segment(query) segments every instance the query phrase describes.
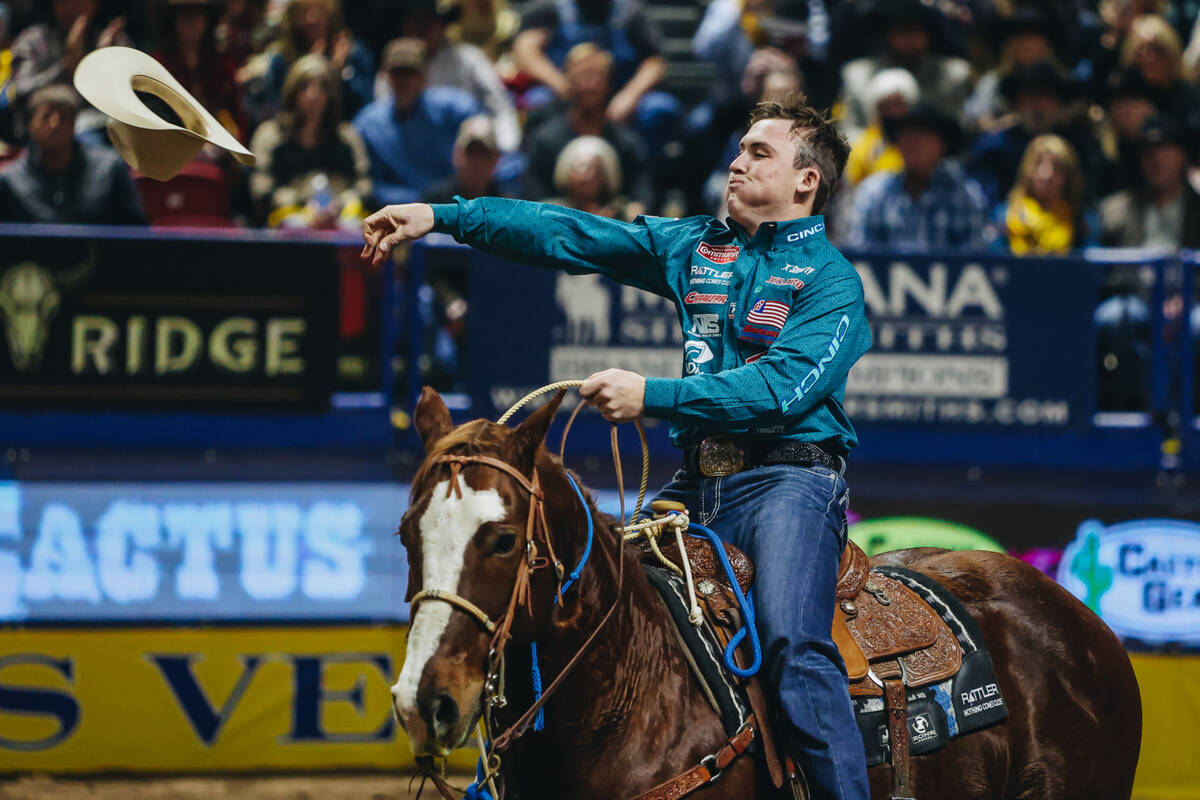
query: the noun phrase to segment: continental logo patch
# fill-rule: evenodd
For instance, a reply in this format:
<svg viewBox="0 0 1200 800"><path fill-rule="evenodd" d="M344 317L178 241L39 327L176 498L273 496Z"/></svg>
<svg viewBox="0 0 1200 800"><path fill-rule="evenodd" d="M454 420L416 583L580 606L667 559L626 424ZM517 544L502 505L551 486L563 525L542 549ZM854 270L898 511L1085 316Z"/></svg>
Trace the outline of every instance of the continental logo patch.
<svg viewBox="0 0 1200 800"><path fill-rule="evenodd" d="M696 292L692 291L684 299L685 304L723 304L727 302L727 294L712 294Z"/></svg>
<svg viewBox="0 0 1200 800"><path fill-rule="evenodd" d="M701 241L696 251L701 256L714 263L723 264L729 263L736 260L740 251L740 247L736 245L710 245Z"/></svg>

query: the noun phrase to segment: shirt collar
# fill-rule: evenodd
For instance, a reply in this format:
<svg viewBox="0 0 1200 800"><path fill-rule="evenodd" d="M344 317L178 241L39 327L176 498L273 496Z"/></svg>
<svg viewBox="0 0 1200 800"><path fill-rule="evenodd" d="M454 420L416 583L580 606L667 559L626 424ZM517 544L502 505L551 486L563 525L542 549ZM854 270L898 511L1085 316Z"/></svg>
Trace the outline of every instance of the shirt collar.
<svg viewBox="0 0 1200 800"><path fill-rule="evenodd" d="M767 248L777 245L792 246L825 239L825 223L823 215L813 215L808 217L784 221L771 221L760 224L754 236L750 237L745 229L731 217L727 218L727 225L743 243Z"/></svg>

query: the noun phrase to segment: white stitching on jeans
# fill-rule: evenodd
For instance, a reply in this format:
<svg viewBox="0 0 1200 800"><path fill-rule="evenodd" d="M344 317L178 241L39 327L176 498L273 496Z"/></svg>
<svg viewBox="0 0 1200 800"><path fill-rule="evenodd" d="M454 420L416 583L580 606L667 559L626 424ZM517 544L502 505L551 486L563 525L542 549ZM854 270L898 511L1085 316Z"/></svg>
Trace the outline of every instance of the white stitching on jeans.
<svg viewBox="0 0 1200 800"><path fill-rule="evenodd" d="M706 524L716 517L720 510L721 502L722 477L717 477L716 479L715 506L709 520L704 524Z"/></svg>

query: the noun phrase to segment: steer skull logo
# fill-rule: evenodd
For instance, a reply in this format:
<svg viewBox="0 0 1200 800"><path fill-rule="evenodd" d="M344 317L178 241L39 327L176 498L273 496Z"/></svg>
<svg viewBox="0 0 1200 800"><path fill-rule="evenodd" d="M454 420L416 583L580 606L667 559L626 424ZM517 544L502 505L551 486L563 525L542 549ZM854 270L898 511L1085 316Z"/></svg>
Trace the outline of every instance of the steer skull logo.
<svg viewBox="0 0 1200 800"><path fill-rule="evenodd" d="M51 325L59 310L62 290L72 290L86 279L96 265L94 249L83 262L57 273L46 266L30 261L21 262L8 268L0 277L0 314L3 318L12 364L21 372L37 371L41 364Z"/></svg>

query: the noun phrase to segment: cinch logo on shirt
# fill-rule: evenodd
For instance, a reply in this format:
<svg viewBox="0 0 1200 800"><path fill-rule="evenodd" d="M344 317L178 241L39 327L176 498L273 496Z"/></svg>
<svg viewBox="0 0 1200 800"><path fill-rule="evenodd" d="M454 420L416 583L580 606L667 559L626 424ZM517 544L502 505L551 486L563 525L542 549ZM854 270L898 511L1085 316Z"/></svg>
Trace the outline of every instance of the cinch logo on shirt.
<svg viewBox="0 0 1200 800"><path fill-rule="evenodd" d="M701 242L696 251L700 255L710 261L720 264L729 263L737 259L740 247L736 245L730 245L714 246Z"/></svg>
<svg viewBox="0 0 1200 800"><path fill-rule="evenodd" d="M692 291L684 299L685 304L723 304L727 302L727 294L706 294Z"/></svg>
<svg viewBox="0 0 1200 800"><path fill-rule="evenodd" d="M819 223L808 229L787 235L787 241L790 242L800 240L820 232L825 229L824 223Z"/></svg>
<svg viewBox="0 0 1200 800"><path fill-rule="evenodd" d="M795 388L793 397L786 398L781 402L782 410L785 414L791 404L804 398L824 374L827 364L831 362L838 353L850 326L850 319L847 315L843 314L839 321L829 345L827 354L818 360L816 364Z"/></svg>

